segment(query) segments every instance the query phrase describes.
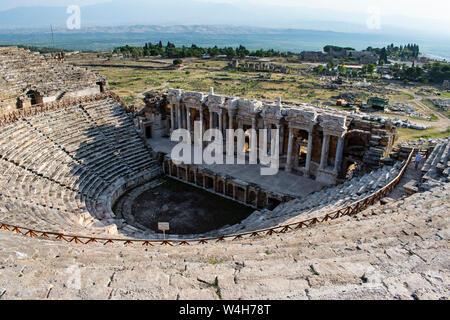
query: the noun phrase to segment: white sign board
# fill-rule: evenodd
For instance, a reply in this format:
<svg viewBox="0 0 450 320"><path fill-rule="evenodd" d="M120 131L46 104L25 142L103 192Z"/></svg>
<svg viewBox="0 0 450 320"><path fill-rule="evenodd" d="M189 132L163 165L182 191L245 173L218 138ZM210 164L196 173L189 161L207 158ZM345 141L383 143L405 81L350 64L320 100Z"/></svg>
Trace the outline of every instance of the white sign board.
<svg viewBox="0 0 450 320"><path fill-rule="evenodd" d="M161 231L169 231L170 229L169 223L161 222L159 223L158 224L158 229Z"/></svg>

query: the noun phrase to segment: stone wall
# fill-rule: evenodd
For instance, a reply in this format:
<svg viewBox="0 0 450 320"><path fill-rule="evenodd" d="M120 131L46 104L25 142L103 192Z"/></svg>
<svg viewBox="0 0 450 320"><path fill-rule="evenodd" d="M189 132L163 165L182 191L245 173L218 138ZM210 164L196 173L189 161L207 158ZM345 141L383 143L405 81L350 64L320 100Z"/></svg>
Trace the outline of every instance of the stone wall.
<svg viewBox="0 0 450 320"><path fill-rule="evenodd" d="M153 121L153 127L161 129L167 137L173 130L184 128L192 132L196 121L203 123L203 131L216 127L225 134L227 129L256 129L278 129L280 133L280 168L310 177L317 178L332 184L340 177L344 177L349 165L356 161L368 169L379 167L391 151L396 137L396 129L389 121L382 124L365 120L359 115L311 105L283 105L280 97L276 103L214 94L212 87L209 94L170 89L167 93L149 94L146 99L146 107L143 113L149 121Z"/></svg>
<svg viewBox="0 0 450 320"><path fill-rule="evenodd" d="M171 159L167 158L163 162L163 170L166 175L170 177L203 189L214 194L236 201L256 209L270 207L271 205L289 201L293 199L292 197L267 191L255 184L246 182L234 177L217 173L191 165L175 164Z"/></svg>
<svg viewBox="0 0 450 320"><path fill-rule="evenodd" d="M250 71L263 72L267 72L282 73L286 74L290 72L289 68L285 66L275 64L271 62L259 61L255 62L241 61L239 59L235 59L229 64L229 68L238 69L238 68L242 68Z"/></svg>

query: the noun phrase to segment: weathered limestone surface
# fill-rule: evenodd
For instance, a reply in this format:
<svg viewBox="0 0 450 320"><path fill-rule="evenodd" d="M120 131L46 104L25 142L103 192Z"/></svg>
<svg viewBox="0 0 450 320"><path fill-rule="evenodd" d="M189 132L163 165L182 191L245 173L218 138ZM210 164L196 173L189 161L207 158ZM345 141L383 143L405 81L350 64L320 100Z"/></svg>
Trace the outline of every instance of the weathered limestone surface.
<svg viewBox="0 0 450 320"><path fill-rule="evenodd" d="M78 299L437 299L449 299L449 232L448 223L450 208L449 198L450 184L445 184L430 191L413 195L412 197L373 207L354 218L346 218L307 230L248 241L188 247L125 247L96 245L78 246L59 242L31 239L0 230L0 299L59 299L63 298ZM214 284L217 278L217 286L208 286L204 282Z"/></svg>

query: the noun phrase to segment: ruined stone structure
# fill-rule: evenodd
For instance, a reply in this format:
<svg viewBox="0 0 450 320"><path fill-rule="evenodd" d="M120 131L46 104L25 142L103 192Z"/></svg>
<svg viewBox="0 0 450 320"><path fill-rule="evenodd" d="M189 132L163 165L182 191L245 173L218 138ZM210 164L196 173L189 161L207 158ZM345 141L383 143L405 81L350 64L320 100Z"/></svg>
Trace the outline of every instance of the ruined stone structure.
<svg viewBox="0 0 450 320"><path fill-rule="evenodd" d="M272 207L276 204L292 200L294 198L287 196L274 193L264 189L257 184L246 182L238 178L227 175L220 174L207 169L204 169L189 165L174 163L171 159L166 159L163 163L163 170L166 175L170 177L206 190L222 197L231 199L251 207L255 209L268 208Z"/></svg>
<svg viewBox="0 0 450 320"><path fill-rule="evenodd" d="M443 89L448 90L450 90L450 80L444 80L443 83Z"/></svg>
<svg viewBox="0 0 450 320"><path fill-rule="evenodd" d="M261 72L266 72L281 73L286 74L290 72L290 70L288 67L275 64L271 62L257 61L259 62L240 61L239 59L235 59L229 64L229 68L238 69L238 68L242 68L250 71Z"/></svg>
<svg viewBox="0 0 450 320"><path fill-rule="evenodd" d="M328 57L328 55L320 51L305 51L301 52L299 57L300 59L300 61L313 62L326 62Z"/></svg>
<svg viewBox="0 0 450 320"><path fill-rule="evenodd" d="M388 123L382 125L363 120L358 116L310 105L294 106L283 105L280 98L276 103L213 94L213 88L209 94L171 89L163 100L166 104L165 108L161 108L161 102L147 100L147 113L155 132L160 128L165 136L169 136L171 132L179 128L184 128L193 133L195 121L200 121L203 125L203 131L213 128L221 130L226 138L226 129L256 129L278 129L280 134L279 151L281 168L287 171L314 178L321 182L335 184L338 178L343 176L348 166L357 160L369 168L379 167L381 160L389 154L393 146L396 136L396 128ZM259 141L259 137L248 137L245 151L249 152L250 138ZM272 150L270 135L268 141L268 150Z"/></svg>
<svg viewBox="0 0 450 320"><path fill-rule="evenodd" d="M89 70L73 66L63 62L58 57L42 55L38 53L16 47L0 47L0 114L35 105L60 100L66 98L85 96L103 92L107 90L107 84L105 78Z"/></svg>

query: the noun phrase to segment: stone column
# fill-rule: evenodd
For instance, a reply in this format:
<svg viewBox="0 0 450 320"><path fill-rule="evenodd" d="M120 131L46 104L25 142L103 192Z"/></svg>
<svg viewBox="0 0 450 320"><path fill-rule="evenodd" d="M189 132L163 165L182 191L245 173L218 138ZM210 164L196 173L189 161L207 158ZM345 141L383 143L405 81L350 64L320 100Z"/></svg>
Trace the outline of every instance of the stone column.
<svg viewBox="0 0 450 320"><path fill-rule="evenodd" d="M223 117L222 112L219 112L218 115L219 125L219 129L222 134L223 134Z"/></svg>
<svg viewBox="0 0 450 320"><path fill-rule="evenodd" d="M312 130L309 131L308 142L308 147L306 163L305 170L305 174L308 178L310 175L310 171L312 155L313 141L313 134Z"/></svg>
<svg viewBox="0 0 450 320"><path fill-rule="evenodd" d="M178 121L177 128L180 129L182 128L182 121L181 108L181 104L178 104L177 109Z"/></svg>
<svg viewBox="0 0 450 320"><path fill-rule="evenodd" d="M299 166L299 159L300 161L299 155L301 148L301 146L299 142L299 138L297 138L295 143L294 146L294 164L297 169Z"/></svg>
<svg viewBox="0 0 450 320"><path fill-rule="evenodd" d="M344 139L343 137L339 137L336 154L336 157L334 171L337 173L339 173L342 162L343 157L344 145Z"/></svg>
<svg viewBox="0 0 450 320"><path fill-rule="evenodd" d="M204 129L204 120L203 109L201 108L199 109L200 115L201 128L202 138L204 133L205 132Z"/></svg>
<svg viewBox="0 0 450 320"><path fill-rule="evenodd" d="M286 167L286 171L288 172L292 171L292 161L293 143L293 128L291 127L289 127L289 134L288 151Z"/></svg>
<svg viewBox="0 0 450 320"><path fill-rule="evenodd" d="M233 113L230 109L228 112L229 120L228 129L233 129Z"/></svg>
<svg viewBox="0 0 450 320"><path fill-rule="evenodd" d="M181 128L183 128L184 130L185 126L185 110L184 105L180 105L181 121L181 126L180 124Z"/></svg>
<svg viewBox="0 0 450 320"><path fill-rule="evenodd" d="M185 106L183 106L183 128L186 129L187 129L187 107Z"/></svg>
<svg viewBox="0 0 450 320"><path fill-rule="evenodd" d="M190 134L191 132L191 121L190 108L188 107L186 107L186 111L187 123L187 129Z"/></svg>
<svg viewBox="0 0 450 320"><path fill-rule="evenodd" d="M226 136L226 122L227 124L226 119L226 112L222 111L222 133L225 140Z"/></svg>
<svg viewBox="0 0 450 320"><path fill-rule="evenodd" d="M171 104L171 131L173 132L175 129L175 119L174 104Z"/></svg>
<svg viewBox="0 0 450 320"><path fill-rule="evenodd" d="M214 128L213 117L214 114L211 110L209 113L209 128L207 129L212 129Z"/></svg>
<svg viewBox="0 0 450 320"><path fill-rule="evenodd" d="M326 168L327 167L328 155L329 147L330 135L325 133L324 132L322 147L321 159L320 168L322 170Z"/></svg>
<svg viewBox="0 0 450 320"><path fill-rule="evenodd" d="M257 128L256 119L254 116L252 119L252 125L251 142L250 159L250 163L256 163L258 159L258 152L257 143L258 145Z"/></svg>
<svg viewBox="0 0 450 320"><path fill-rule="evenodd" d="M280 157L282 153L281 144L281 139L282 139L281 135L280 124L276 124L276 130L278 130L279 138L277 142L275 142L279 144L279 155ZM274 148L271 149L275 150Z"/></svg>
<svg viewBox="0 0 450 320"><path fill-rule="evenodd" d="M264 130L266 133L267 138L266 145L268 153L272 151L270 149L269 146L271 141L270 140L270 130L268 130L268 128L267 121L264 121ZM260 146L261 149L263 149L263 146Z"/></svg>
<svg viewBox="0 0 450 320"><path fill-rule="evenodd" d="M279 131L279 137L280 141L279 142L279 147L280 155L281 157L284 153L284 126L280 125L282 124L277 124L277 128Z"/></svg>

